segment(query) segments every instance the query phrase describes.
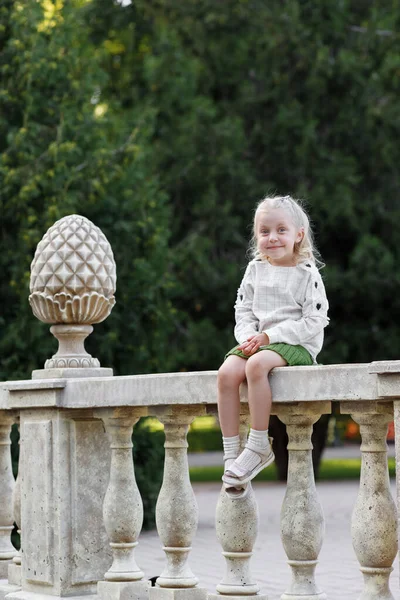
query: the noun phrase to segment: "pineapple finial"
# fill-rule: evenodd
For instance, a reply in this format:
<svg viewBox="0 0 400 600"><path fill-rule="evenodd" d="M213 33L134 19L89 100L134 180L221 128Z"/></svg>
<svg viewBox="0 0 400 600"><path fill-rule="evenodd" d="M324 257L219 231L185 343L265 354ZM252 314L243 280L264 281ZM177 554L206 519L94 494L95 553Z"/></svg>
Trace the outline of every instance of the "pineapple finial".
<svg viewBox="0 0 400 600"><path fill-rule="evenodd" d="M103 232L85 217L73 214L65 217L56 222L46 233L38 245L31 266L30 294L29 299L34 315L42 321L53 324L50 330L59 341L59 350L52 358L46 361L45 369L59 368L100 367L99 361L88 354L84 348L84 340L93 330L91 325L103 321L110 313L115 303L116 267L111 247Z"/></svg>

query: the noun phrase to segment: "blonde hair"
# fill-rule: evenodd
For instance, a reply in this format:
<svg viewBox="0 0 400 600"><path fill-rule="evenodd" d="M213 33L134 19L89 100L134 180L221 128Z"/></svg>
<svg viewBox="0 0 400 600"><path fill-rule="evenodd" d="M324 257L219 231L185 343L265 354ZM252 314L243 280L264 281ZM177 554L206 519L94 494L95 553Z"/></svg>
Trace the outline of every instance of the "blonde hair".
<svg viewBox="0 0 400 600"><path fill-rule="evenodd" d="M307 261L311 261L319 267L323 266L319 253L315 246L308 216L302 206L302 202L289 196L268 196L258 203L255 212L253 226L253 233L250 245L250 251L254 259L266 259L266 256L261 253L258 247L257 238L257 218L261 213L265 213L273 209L282 209L287 212L294 225L298 230L302 228L304 232L302 240L294 244L294 253L297 263Z"/></svg>

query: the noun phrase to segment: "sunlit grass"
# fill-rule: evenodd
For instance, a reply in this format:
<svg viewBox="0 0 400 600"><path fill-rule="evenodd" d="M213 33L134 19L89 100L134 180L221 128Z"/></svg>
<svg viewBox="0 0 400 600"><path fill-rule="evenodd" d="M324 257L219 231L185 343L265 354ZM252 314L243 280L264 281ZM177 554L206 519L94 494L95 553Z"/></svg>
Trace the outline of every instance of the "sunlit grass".
<svg viewBox="0 0 400 600"><path fill-rule="evenodd" d="M360 473L361 459L326 459L321 461L319 477L319 481L329 480L330 481L340 480L359 479ZM224 467L220 466L194 467L190 467L190 476L192 482L220 482ZM274 465L263 470L255 479L255 481L276 481L277 477ZM388 458L390 478L395 476L395 458Z"/></svg>
<svg viewBox="0 0 400 600"><path fill-rule="evenodd" d="M207 432L217 430L219 431L218 423L215 417L211 415L212 416L207 416L199 417L195 419L190 426L190 431L203 432L201 431ZM155 417L147 417L146 420L146 426L150 432L161 430L164 428L162 423Z"/></svg>

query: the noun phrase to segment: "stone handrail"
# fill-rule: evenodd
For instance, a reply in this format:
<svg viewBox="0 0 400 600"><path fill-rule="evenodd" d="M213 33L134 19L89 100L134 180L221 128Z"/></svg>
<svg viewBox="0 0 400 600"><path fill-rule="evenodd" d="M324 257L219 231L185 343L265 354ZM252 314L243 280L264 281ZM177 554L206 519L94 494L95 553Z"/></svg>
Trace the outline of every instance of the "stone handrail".
<svg viewBox="0 0 400 600"><path fill-rule="evenodd" d="M96 593L102 598L205 598L207 593L190 568L190 547L197 525L197 508L188 473L186 434L191 421L197 416L216 411L216 372L201 372L115 377L64 377L0 383L0 433L1 518L0 572L5 581L0 595L29 600L45 595L81 596ZM324 520L314 481L311 453L312 424L323 414L330 412L332 400L339 401L343 413L350 414L360 425L362 440L362 466L360 491L352 518L353 545L365 580L364 598L392 598L388 583L397 549L397 514L389 489L386 447L387 424L395 417L398 426L400 411L400 366L396 361L366 364L279 368L272 373L273 411L287 426L289 438L289 468L287 489L282 508L281 538L292 570L292 586L282 595L284 599L324 598L315 581L314 572L323 540ZM164 479L157 506L157 528L166 556L165 568L155 587L150 588L145 576L146 565L136 565L134 550L139 540L143 513L141 498L135 481L131 439L133 426L141 416L154 415L164 424L166 439ZM257 534L257 502L250 485L248 496L233 501L222 489L217 508L217 532L226 562L226 571L211 598L261 595L250 571L252 550ZM12 423L18 420L21 433L21 465L18 483L21 487L22 560L15 556L9 540L12 522L19 519L12 515L12 484L9 454L9 433ZM242 388L242 437L246 434L247 400L245 384Z"/></svg>
<svg viewBox="0 0 400 600"><path fill-rule="evenodd" d="M31 266L30 301L35 317L52 325L50 330L60 344L57 353L46 361L44 369L33 371L31 380L0 383L0 600L42 600L67 596L77 600L91 595L102 600L196 600L253 597L265 600L251 574L251 557L258 526L257 501L250 484L246 495L233 500L222 488L216 509L216 531L227 566L214 595L202 587L190 565L190 551L198 520L197 503L190 483L187 456L187 431L194 418L216 410L216 372L205 372L113 377L112 369L101 367L98 359L87 354L83 342L93 329L92 325L105 319L115 305L116 268L111 246L101 231L85 217L72 214L54 223L39 243ZM281 536L292 572L292 581L282 600L324 600L326 594L317 587L314 574L324 535L324 519L314 480L311 452L312 425L323 414L331 412L331 401L339 401L343 412L351 414L360 425L362 462L360 488L352 519L352 540L365 582L361 600L392 600L389 577L397 550L397 509L390 495L386 440L387 423L395 418L396 439L400 439L400 363L396 361L367 364L280 368L271 373L273 411L287 425L289 460L287 489L282 508ZM145 577L146 565L137 565L134 550L139 542L144 509L135 478L132 450L133 426L142 416L157 416L165 429L165 454L164 475L156 510L157 529L165 554L165 567L153 588ZM11 469L10 432L13 422L20 427L20 455L18 477L15 484ZM246 385L242 386L241 441L245 441L248 419ZM15 521L21 533L21 551L16 553L9 538ZM396 464L400 463L400 444L396 445Z"/></svg>

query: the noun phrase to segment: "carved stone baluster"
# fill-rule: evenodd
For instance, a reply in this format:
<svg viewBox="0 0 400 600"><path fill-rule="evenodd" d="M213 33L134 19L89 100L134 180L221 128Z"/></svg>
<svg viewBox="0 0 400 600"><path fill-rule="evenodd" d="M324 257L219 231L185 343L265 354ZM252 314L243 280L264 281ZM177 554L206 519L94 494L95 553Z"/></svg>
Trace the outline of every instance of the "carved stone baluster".
<svg viewBox="0 0 400 600"><path fill-rule="evenodd" d="M246 494L240 498L234 498L226 493L224 486L222 486L216 510L216 531L218 539L223 549L223 553L226 563L225 573L222 580L216 587L218 594L209 594L209 599L214 600L225 598L232 598L248 596L256 596L257 600L267 600L267 596L258 593L260 588L252 576L250 570L250 561L258 531L258 507L252 485L248 484ZM241 445L243 449L247 439L248 427L248 414L247 407L243 406L242 411L246 410L246 414L241 414L240 421L240 432Z"/></svg>
<svg viewBox="0 0 400 600"><path fill-rule="evenodd" d="M22 464L22 454L20 450L19 454L18 471L12 496L13 512L14 520L18 528L18 532L20 536L20 545L22 544L21 537L21 531L20 527L21 521L21 490ZM13 558L13 563L8 566L8 581L10 585L21 586L21 549ZM20 432L19 446L21 450L21 433ZM19 417L18 419L18 428L19 426Z"/></svg>
<svg viewBox="0 0 400 600"><path fill-rule="evenodd" d="M359 600L393 600L393 596L389 588L389 577L392 570L392 564L397 553L397 513L395 504L391 495L388 470L386 437L388 424L393 418L392 406L366 402L364 403L342 403L341 411L351 414L352 418L359 424L362 441L361 447L362 459L359 492L353 512L351 528L354 549L361 566L360 569L364 578L364 589Z"/></svg>
<svg viewBox="0 0 400 600"><path fill-rule="evenodd" d="M324 518L322 508L317 495L314 478L312 459L312 445L311 441L312 427L322 413L330 412L330 402L318 403L310 402L297 405L276 405L273 410L286 425L289 441L288 448L289 458L287 488L281 511L281 535L284 548L288 558L288 563L292 570L292 582L287 592L282 595L282 600L321 600L326 598L326 594L320 591L315 582L314 573L324 534Z"/></svg>
<svg viewBox="0 0 400 600"><path fill-rule="evenodd" d="M207 593L206 589L196 587L198 581L188 565L188 558L191 548L192 539L197 529L198 517L198 508L195 496L190 482L187 455L188 444L186 439L189 426L195 417L203 413L203 409L182 406L156 410L156 416L164 424L165 434L165 460L163 481L156 507L156 518L157 528L166 556L166 566L156 583L156 587L150 589L150 598L156 600L178 599L187 600L205 600Z"/></svg>
<svg viewBox="0 0 400 600"><path fill-rule="evenodd" d="M14 416L7 411L0 411L0 579L6 578L8 573L8 567L11 561L16 554L16 551L11 542L10 536L13 529L12 495L15 482L12 470L11 454L10 449L11 444L10 435L11 427L14 421Z"/></svg>
<svg viewBox="0 0 400 600"><path fill-rule="evenodd" d="M133 600L147 599L150 582L142 580L144 575L136 563L134 556L134 550L137 545L137 539L141 530L143 519L143 506L140 494L135 479L132 452L132 434L133 426L144 413L141 409L118 409L114 411L101 411L97 413L102 419L110 441L111 457L110 480L104 500L103 509L104 522L113 554L113 561L112 565L105 575L105 581L98 582L98 595L104 600L135 599Z"/></svg>

